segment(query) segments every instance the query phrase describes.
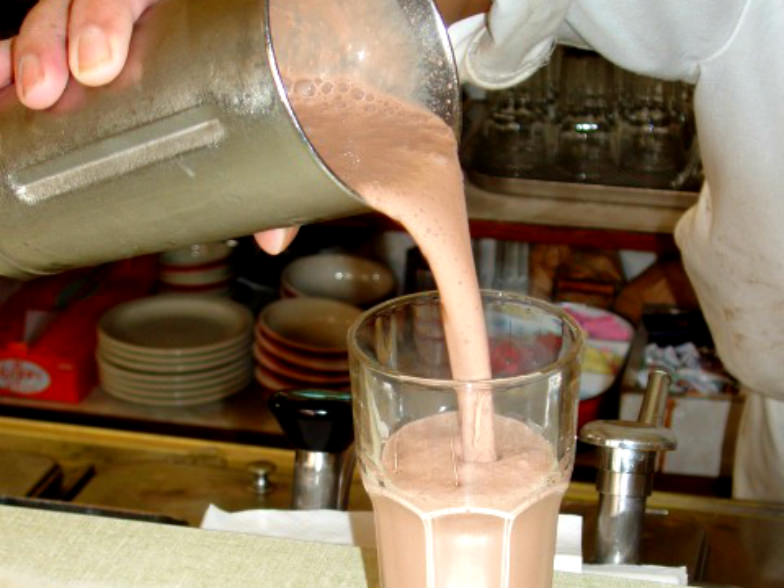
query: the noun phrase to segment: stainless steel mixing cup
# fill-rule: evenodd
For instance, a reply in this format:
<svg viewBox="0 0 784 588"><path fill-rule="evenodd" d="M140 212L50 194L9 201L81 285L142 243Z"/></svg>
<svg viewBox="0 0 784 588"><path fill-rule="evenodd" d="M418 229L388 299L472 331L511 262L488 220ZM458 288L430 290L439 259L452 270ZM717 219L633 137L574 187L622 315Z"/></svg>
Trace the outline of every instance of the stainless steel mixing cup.
<svg viewBox="0 0 784 588"><path fill-rule="evenodd" d="M71 82L62 99L48 111L30 111L18 103L11 87L0 92L0 275L25 278L187 245L241 236L267 228L301 224L356 214L366 210L359 196L334 175L316 153L292 111L279 66L273 7L275 2L300 5L306 28L286 30L280 38L313 55L314 76L322 66L339 64L342 73L365 77L369 83L389 84L400 71L410 76L402 97L422 103L458 131L460 117L456 71L445 29L432 0L346 0L353 9L343 11L343 34L331 39L333 53L323 53L324 40L303 35L335 3L313 0L165 0L148 9L137 24L127 64L119 77L105 88L87 88ZM394 44L378 42L380 31L389 31L390 13L405 26L387 35L410 48L416 60L405 64ZM396 92L394 83L383 90Z"/></svg>

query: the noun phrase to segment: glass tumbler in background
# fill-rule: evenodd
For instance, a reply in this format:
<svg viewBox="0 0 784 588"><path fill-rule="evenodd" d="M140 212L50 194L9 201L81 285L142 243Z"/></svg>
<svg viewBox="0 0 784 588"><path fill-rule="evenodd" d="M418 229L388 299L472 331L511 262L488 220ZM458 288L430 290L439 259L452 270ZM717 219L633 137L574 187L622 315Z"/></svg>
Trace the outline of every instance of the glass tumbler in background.
<svg viewBox="0 0 784 588"><path fill-rule="evenodd" d="M630 176L630 184L651 188L669 188L685 162L682 122L677 115L678 87L675 83L636 74L617 68L619 96L618 105L620 138L619 143L620 168Z"/></svg>
<svg viewBox="0 0 784 588"><path fill-rule="evenodd" d="M488 99L489 112L482 125L472 164L473 170L487 175L501 177L532 177L545 166L548 151L547 144L546 120L534 102L528 88L516 88L492 93Z"/></svg>
<svg viewBox="0 0 784 588"><path fill-rule="evenodd" d="M430 291L394 299L365 312L348 332L356 447L361 476L373 503L381 581L383 586L546 586L551 585L558 509L573 468L582 337L577 324L557 307L521 295L489 290L482 293L492 367L492 380L467 382L451 380L444 339L439 294ZM467 421L457 411L473 393L491 393L494 417L484 422L472 420L473 433L494 440L497 460L485 463L462 460L459 423ZM483 341L471 341L469 332L466 344L483 345Z"/></svg>
<svg viewBox="0 0 784 588"><path fill-rule="evenodd" d="M489 93L487 101L488 112L479 132L470 166L473 171L492 176L502 177L547 179L554 152L555 139L554 122L556 115L561 51L556 48L547 64L539 69L528 79L509 89Z"/></svg>
<svg viewBox="0 0 784 588"><path fill-rule="evenodd" d="M520 293L524 294L528 292L530 247L528 243L515 241L498 241L496 247L493 288L499 290Z"/></svg>
<svg viewBox="0 0 784 588"><path fill-rule="evenodd" d="M556 160L557 168L563 181L615 184L618 180L617 176L615 134L613 66L596 53L567 48L564 52L561 70L561 113Z"/></svg>

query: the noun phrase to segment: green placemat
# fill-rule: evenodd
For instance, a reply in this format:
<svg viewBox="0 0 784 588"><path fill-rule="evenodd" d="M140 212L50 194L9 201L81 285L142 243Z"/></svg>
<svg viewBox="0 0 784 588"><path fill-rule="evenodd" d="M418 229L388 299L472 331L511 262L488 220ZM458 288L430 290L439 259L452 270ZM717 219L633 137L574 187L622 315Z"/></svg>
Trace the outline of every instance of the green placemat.
<svg viewBox="0 0 784 588"><path fill-rule="evenodd" d="M378 585L375 551L349 546L271 538L242 533L215 531L93 516L5 506L0 506L0 588L100 587L261 587L360 588ZM621 579L614 577L555 572L554 587L662 587L660 583Z"/></svg>
<svg viewBox="0 0 784 588"><path fill-rule="evenodd" d="M15 507L0 506L0 587L73 587L77 586L168 587L364 587L367 581L361 549L355 547L275 539L239 533L212 531L183 527Z"/></svg>

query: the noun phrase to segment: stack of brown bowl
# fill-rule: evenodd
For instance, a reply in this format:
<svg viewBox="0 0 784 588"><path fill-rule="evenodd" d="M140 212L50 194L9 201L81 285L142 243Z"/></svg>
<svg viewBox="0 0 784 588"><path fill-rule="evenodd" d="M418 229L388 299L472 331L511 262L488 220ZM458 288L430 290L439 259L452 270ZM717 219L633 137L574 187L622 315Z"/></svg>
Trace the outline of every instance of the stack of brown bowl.
<svg viewBox="0 0 784 588"><path fill-rule="evenodd" d="M259 315L256 326L253 353L256 363L255 372L256 378L263 388L272 391L291 389L312 388L349 389L349 378L346 337L348 329L362 311L357 307L334 300L319 298L300 297L278 300L265 307Z"/></svg>
<svg viewBox="0 0 784 588"><path fill-rule="evenodd" d="M250 345L253 317L245 307L227 299L179 294L164 294L135 300L116 306L101 318L98 328L98 343L96 356L101 387L105 392L122 400L152 406L192 406L220 400L245 388L251 380Z"/></svg>

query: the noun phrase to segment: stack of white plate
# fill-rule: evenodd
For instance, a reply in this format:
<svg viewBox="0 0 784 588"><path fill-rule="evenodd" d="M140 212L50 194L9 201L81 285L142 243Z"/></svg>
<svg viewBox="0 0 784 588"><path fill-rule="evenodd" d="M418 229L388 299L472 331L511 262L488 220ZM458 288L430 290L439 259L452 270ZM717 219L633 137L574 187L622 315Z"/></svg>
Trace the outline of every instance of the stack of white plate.
<svg viewBox="0 0 784 588"><path fill-rule="evenodd" d="M159 280L162 291L182 293L228 295L229 284L232 277L232 272L228 261L232 251L231 246L225 242L215 242L215 243L197 244L163 253L159 257Z"/></svg>
<svg viewBox="0 0 784 588"><path fill-rule="evenodd" d="M184 294L164 294L135 300L116 306L101 318L98 329L97 363L101 387L109 394L123 400L154 406L186 406L202 404L222 399L246 387L252 378L251 346L253 325L253 317L245 307L227 299Z"/></svg>

